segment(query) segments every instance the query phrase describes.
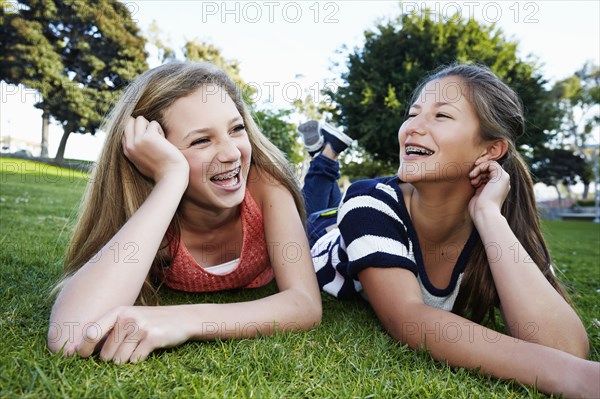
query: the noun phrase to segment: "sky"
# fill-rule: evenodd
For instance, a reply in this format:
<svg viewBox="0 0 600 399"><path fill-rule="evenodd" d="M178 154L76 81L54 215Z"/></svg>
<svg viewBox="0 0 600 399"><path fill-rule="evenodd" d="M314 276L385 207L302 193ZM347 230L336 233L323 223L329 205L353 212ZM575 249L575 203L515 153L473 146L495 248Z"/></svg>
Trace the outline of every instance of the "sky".
<svg viewBox="0 0 600 399"><path fill-rule="evenodd" d="M218 47L225 58L238 60L243 80L258 90L254 100L264 107L290 108L290 103L310 93L319 96L319 90L328 85L339 83L339 73L344 64L344 57L337 52L345 45L349 50L361 45L365 30L372 30L378 21L413 11L423 14L427 6L437 14L436 18L448 19L458 12L464 18L473 18L484 23L496 23L508 38L519 42L519 55L523 57L531 55L541 64L544 76L552 82L569 76L589 60L598 64L600 57L600 0L580 1L403 1L326 1L181 1L147 0L143 1L124 1L142 32L146 33L152 21L156 21L162 33L161 38L174 48L180 48L186 40L195 39L208 42ZM34 91L22 87L8 86L2 83L0 94L0 135L38 143L41 136L41 112L32 106L38 97ZM96 136L73 134L69 137L65 157L95 160L103 143L104 135L100 132ZM62 134L60 126L50 125L49 154L54 157ZM157 60L150 60L151 67L157 65Z"/></svg>

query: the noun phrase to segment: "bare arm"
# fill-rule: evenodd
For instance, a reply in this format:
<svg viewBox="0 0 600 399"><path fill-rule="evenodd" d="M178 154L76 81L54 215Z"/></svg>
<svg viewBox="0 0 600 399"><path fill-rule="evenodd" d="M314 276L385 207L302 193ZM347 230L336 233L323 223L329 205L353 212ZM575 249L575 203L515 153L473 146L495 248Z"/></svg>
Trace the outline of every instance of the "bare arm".
<svg viewBox="0 0 600 399"><path fill-rule="evenodd" d="M475 196L471 202L470 209L474 223L485 247L495 285L499 296L503 314L511 335L521 339L562 350L580 357L587 357L589 345L585 328L574 310L546 279L538 267L531 259L500 212L500 207L508 189L509 175L496 163L486 162L476 167L473 172L474 177L489 173L489 182L479 187Z"/></svg>
<svg viewBox="0 0 600 399"><path fill-rule="evenodd" d="M249 180L260 186L252 190L262 207L271 262L280 292L271 296L248 302L227 304L203 304L157 307L120 307L112 310L97 321L97 327L90 330L78 349L80 355L89 356L100 341L105 338L100 355L103 359L113 360L117 363L144 360L155 348L175 346L188 340L201 340L252 337L272 334L276 331L307 330L317 325L321 319L321 299L304 230L297 210L290 193L279 184L269 183L257 183L255 177Z"/></svg>
<svg viewBox="0 0 600 399"><path fill-rule="evenodd" d="M320 293L305 232L291 194L279 183L266 173L253 170L249 178L252 194L261 207L265 223L265 232L271 264L274 270L277 283L280 292L271 296L250 302L230 304L208 304L196 305L187 310L191 322L191 339L235 338L253 337L259 334L268 336L277 330L308 330L320 323L322 310Z"/></svg>
<svg viewBox="0 0 600 399"><path fill-rule="evenodd" d="M66 342L65 353L72 354L83 338L84 327L94 322L110 310L118 306L132 305L137 297L168 226L174 214L188 181L188 168L186 160L175 147L165 147L168 143L157 124L151 126L142 117L134 122L132 118L125 133L124 147L126 154L136 150L137 165L157 182L151 193L144 203L110 241L103 247L99 253L73 275L61 291L54 305L50 319L49 348L56 353ZM129 257L121 256L131 247L136 253Z"/></svg>
<svg viewBox="0 0 600 399"><path fill-rule="evenodd" d="M540 390L549 393L560 393L568 397L598 397L600 393L600 364L578 358L563 351L517 339L491 330L449 312L424 305L418 283L412 272L402 269L368 268L359 273L359 278L372 306L383 325L393 338L414 348L426 348L435 359L448 361L449 365L470 368L480 368L481 372L502 379L514 379L526 385L537 385Z"/></svg>

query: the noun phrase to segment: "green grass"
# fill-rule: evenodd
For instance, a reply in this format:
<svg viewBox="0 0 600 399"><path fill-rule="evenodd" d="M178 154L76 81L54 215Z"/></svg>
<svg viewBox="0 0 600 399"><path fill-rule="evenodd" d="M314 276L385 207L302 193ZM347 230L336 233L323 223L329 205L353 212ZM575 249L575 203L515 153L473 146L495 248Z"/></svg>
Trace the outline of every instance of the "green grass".
<svg viewBox="0 0 600 399"><path fill-rule="evenodd" d="M173 349L157 351L145 362L120 366L97 359L63 358L50 354L45 345L51 302L47 295L61 273L62 261L81 195L86 183L86 175L68 170L22 160L0 159L0 291L2 306L0 321L0 398L75 397L191 397L317 398L484 397L511 398L544 396L533 389L479 375L472 371L451 368L433 360L425 353L411 351L388 337L367 305L357 302L341 302L323 295L324 314L321 326L307 333L293 333L255 339L189 343ZM582 222L544 222L544 229L561 275L571 293L589 334L592 347L591 358L600 361L600 330L594 321L600 314L600 225ZM163 291L163 303L228 302L247 300L267 295L277 290L273 284L261 289L198 295Z"/></svg>

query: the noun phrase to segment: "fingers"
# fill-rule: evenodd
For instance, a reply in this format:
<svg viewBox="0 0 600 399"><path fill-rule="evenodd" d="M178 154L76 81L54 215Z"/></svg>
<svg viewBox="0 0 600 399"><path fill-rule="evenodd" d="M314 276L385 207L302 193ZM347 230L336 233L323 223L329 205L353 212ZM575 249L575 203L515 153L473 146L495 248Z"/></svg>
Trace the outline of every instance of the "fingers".
<svg viewBox="0 0 600 399"><path fill-rule="evenodd" d="M122 139L122 144L125 155L129 158L131 152L137 140L146 130L150 123L149 123L147 119L142 116L135 117L137 118L129 117L127 122Z"/></svg>
<svg viewBox="0 0 600 399"><path fill-rule="evenodd" d="M103 316L95 323L89 324L93 327L87 329L84 333L84 337L82 342L77 349L77 353L83 357L89 357L100 342L102 345L99 355L102 360L108 361L112 360L118 364L125 363L131 360L145 360L153 349L144 344L145 340L145 333L140 330L139 326L134 317L128 316L123 308L116 308ZM139 350L137 346L142 346Z"/></svg>
<svg viewBox="0 0 600 399"><path fill-rule="evenodd" d="M135 136L136 138L141 136L147 130L150 123L147 119L142 116L138 116L135 120Z"/></svg>
<svg viewBox="0 0 600 399"><path fill-rule="evenodd" d="M147 125L146 130L146 132L149 132L156 133L162 136L162 137L166 137L165 136L164 132L160 124L156 121L152 121Z"/></svg>
<svg viewBox="0 0 600 399"><path fill-rule="evenodd" d="M135 126L135 120L133 117L129 117L124 130L122 138L122 144L123 150L126 156L129 157L129 154L128 143L133 143L134 134Z"/></svg>
<svg viewBox="0 0 600 399"><path fill-rule="evenodd" d="M137 346L131 355L129 359L132 363L137 363L137 362L146 360L151 352L152 352L153 348L148 340L143 340Z"/></svg>
<svg viewBox="0 0 600 399"><path fill-rule="evenodd" d="M112 330L115 324L118 313L121 310L118 308L108 312L94 323L90 323L83 332L83 337L82 341L77 348L77 353L83 357L87 357L91 355L96 347Z"/></svg>
<svg viewBox="0 0 600 399"><path fill-rule="evenodd" d="M510 177L506 171L495 161L484 161L480 163L476 163L473 169L469 174L470 181L472 186L477 189L489 183L493 183L504 182L510 191Z"/></svg>
<svg viewBox="0 0 600 399"><path fill-rule="evenodd" d="M130 321L130 322L118 323L121 336L117 337L114 341L110 342L110 347L104 346L100 354L101 358L104 360L112 360L118 364L129 362L137 347L143 342L142 335L139 331L139 329L134 322ZM108 350L104 353L105 348Z"/></svg>
<svg viewBox="0 0 600 399"><path fill-rule="evenodd" d="M111 332L108 336L100 352L100 358L106 361L113 360L117 363L123 363L128 361L131 355L138 345L139 341L138 326L134 319L121 314L117 318L114 326Z"/></svg>

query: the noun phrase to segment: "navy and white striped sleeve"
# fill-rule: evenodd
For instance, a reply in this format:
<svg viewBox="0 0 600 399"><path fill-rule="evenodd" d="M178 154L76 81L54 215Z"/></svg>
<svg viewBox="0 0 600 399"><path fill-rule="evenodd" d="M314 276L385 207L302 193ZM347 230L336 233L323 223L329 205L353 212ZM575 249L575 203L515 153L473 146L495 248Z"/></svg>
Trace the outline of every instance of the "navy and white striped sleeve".
<svg viewBox="0 0 600 399"><path fill-rule="evenodd" d="M417 274L417 268L414 261L413 248L402 217L403 213L399 201L403 201L394 188L377 180L368 180L355 183L350 187L339 210L338 219L339 230L344 243L348 259L347 266L347 274L357 280L358 273L367 267L399 267L407 269Z"/></svg>

